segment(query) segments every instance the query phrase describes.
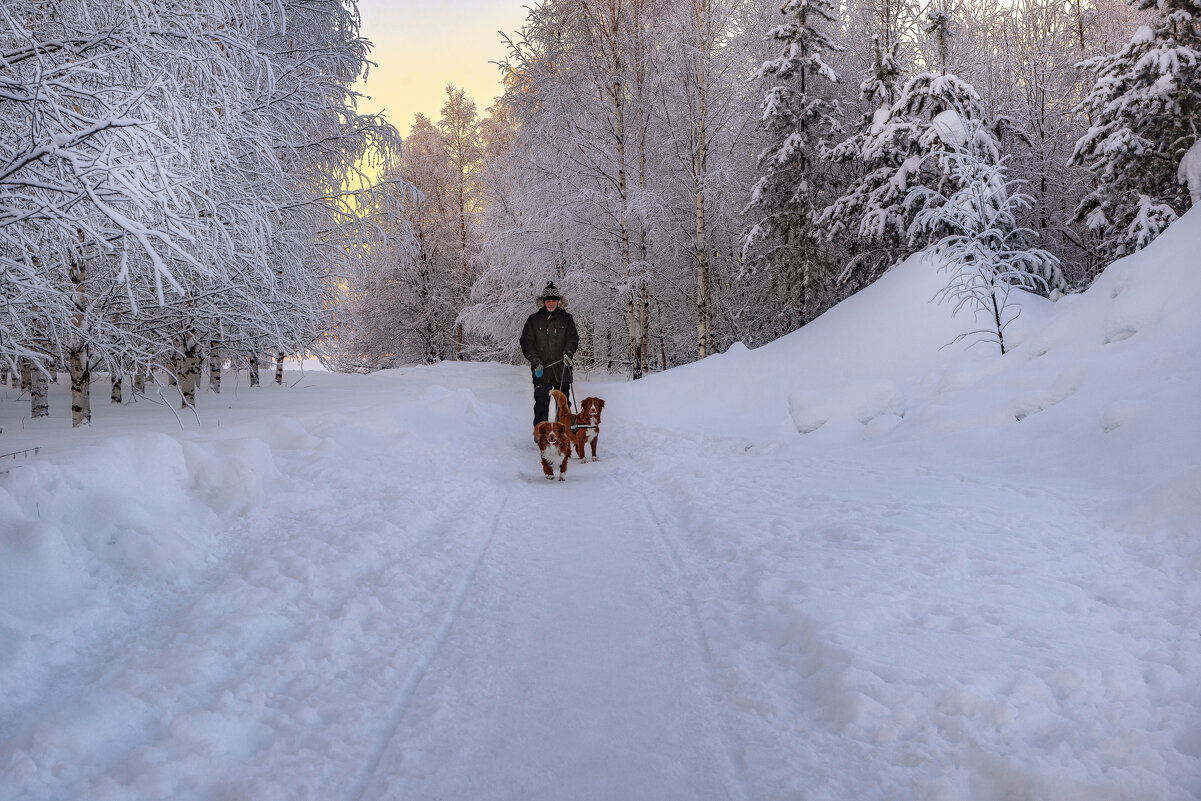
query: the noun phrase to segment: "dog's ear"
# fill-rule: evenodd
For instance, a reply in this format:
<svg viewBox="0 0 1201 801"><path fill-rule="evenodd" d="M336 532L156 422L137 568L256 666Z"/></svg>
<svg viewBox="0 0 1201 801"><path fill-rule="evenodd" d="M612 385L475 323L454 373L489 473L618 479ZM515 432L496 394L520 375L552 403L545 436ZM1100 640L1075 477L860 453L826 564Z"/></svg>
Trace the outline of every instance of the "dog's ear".
<svg viewBox="0 0 1201 801"><path fill-rule="evenodd" d="M599 409L603 410L605 403L606 402L602 399L598 399Z"/></svg>

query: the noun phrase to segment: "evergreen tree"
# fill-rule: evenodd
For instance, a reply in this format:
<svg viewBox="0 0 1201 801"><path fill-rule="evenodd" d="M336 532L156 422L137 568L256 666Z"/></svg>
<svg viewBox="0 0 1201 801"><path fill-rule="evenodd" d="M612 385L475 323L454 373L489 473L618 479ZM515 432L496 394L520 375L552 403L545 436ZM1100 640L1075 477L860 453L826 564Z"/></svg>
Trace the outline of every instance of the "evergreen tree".
<svg viewBox="0 0 1201 801"><path fill-rule="evenodd" d="M827 241L845 235L858 238L855 255L840 279L863 285L875 280L892 264L924 248L939 235L938 230L912 226L915 218L931 203L954 194L963 175L951 169L950 155L970 144L981 158L995 165L1000 158L1000 148L995 133L985 122L986 114L978 93L968 82L947 71L950 32L948 15L940 11L931 11L924 29L937 38L940 70L920 73L906 82L890 105L882 103L852 136L829 151L832 161L852 164L862 177L824 211L819 219ZM864 92L883 98L898 71L888 53L878 52L875 72L863 85Z"/></svg>
<svg viewBox="0 0 1201 801"><path fill-rule="evenodd" d="M856 177L846 193L822 212L818 222L827 241L848 236L852 241L850 249L852 256L837 281L844 283L850 279L857 287L871 283L904 254L906 246L906 227L898 205L889 221L889 212L880 208L881 204L903 199L904 186L893 185L892 180L909 157L910 143L902 128L890 124L902 71L897 61L897 43L885 47L878 36L873 37L873 70L860 85L860 100L875 104L873 110L864 115L854 133L829 151L828 156L833 162L848 165Z"/></svg>
<svg viewBox="0 0 1201 801"><path fill-rule="evenodd" d="M743 258L782 272L792 295L782 313L797 315L802 323L815 317L815 304L820 304L821 260L816 249L815 218L826 202L824 195L832 177L819 155L824 139L839 129L837 102L829 98L830 86L840 79L822 56L841 49L832 39L816 27L822 20L834 21L834 10L828 0L786 0L781 9L787 22L772 28L767 36L783 44L782 55L763 64L754 77L773 81L763 100L761 122L769 143L757 158L760 176L753 188L747 210L757 212L760 218L743 240Z"/></svg>
<svg viewBox="0 0 1201 801"><path fill-rule="evenodd" d="M1090 116L1093 125L1077 142L1070 163L1089 167L1099 184L1076 208L1076 218L1105 233L1103 247L1113 257L1132 253L1147 245L1189 207L1189 194L1178 178L1183 157L1201 138L1201 2L1197 0L1137 0L1139 8L1160 10L1162 16L1154 26L1140 26L1121 52L1081 62L1096 74L1096 83L1079 108Z"/></svg>

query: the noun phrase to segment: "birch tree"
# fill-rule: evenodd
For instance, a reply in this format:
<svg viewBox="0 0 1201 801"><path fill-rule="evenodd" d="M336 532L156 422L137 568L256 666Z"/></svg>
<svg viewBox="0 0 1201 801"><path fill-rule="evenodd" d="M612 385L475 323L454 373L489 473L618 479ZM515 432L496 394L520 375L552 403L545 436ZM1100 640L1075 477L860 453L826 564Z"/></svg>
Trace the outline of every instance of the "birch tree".
<svg viewBox="0 0 1201 801"><path fill-rule="evenodd" d="M370 147L387 148L396 133L381 121L356 115L351 85L365 65L366 43L358 36L356 15L338 0L290 0L245 6L205 0L182 5L161 0L131 0L118 6L93 0L16 1L0 12L0 50L7 68L0 78L0 268L6 279L7 316L0 323L0 357L41 364L60 357L72 372L76 424L88 422L88 378L97 367L144 376L155 366L174 368L179 340L203 335L204 342L226 336L303 347L329 325L332 285L360 235L341 188L347 174Z"/></svg>
<svg viewBox="0 0 1201 801"><path fill-rule="evenodd" d="M940 269L948 273L948 281L938 298L953 305L955 312L969 311L977 324L983 319L983 327L971 329L956 339L977 336L996 342L1002 356L1007 352L1005 331L1018 312L1009 300L1014 289L1047 289L1047 277L1058 273L1058 258L1043 249L1031 247L1037 233L1018 224L1017 213L1031 204L1034 198L1020 191L1020 182L1009 178L1003 162L996 163L987 149L982 150L979 144L987 141L987 135L970 131L965 143L943 157L954 188L949 196L924 187L916 187L910 192L920 198L920 210L912 225L913 233L933 233L940 236L929 252L941 262Z"/></svg>
<svg viewBox="0 0 1201 801"><path fill-rule="evenodd" d="M456 310L461 309L477 276L478 249L475 232L478 214L477 190L475 180L480 165L481 153L478 116L475 102L467 98L463 90L447 85L448 99L444 105L438 128L442 139L442 148L450 168L455 216L458 232L458 276L452 301ZM455 360L463 358L463 326L456 324Z"/></svg>

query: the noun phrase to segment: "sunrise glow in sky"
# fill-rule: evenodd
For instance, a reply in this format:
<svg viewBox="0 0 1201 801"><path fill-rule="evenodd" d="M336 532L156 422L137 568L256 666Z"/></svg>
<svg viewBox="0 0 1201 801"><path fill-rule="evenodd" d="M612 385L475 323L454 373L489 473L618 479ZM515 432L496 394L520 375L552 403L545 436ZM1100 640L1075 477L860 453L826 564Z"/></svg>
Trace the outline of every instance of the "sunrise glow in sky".
<svg viewBox="0 0 1201 801"><path fill-rule="evenodd" d="M362 21L362 34L375 44L370 58L377 64L359 90L370 97L360 103L363 112L385 111L388 120L406 135L416 113L420 112L437 121L446 96L447 82L462 88L475 100L481 117L500 91L500 70L492 62L504 59L506 48L498 31L513 32L523 23L530 0L358 0Z"/></svg>

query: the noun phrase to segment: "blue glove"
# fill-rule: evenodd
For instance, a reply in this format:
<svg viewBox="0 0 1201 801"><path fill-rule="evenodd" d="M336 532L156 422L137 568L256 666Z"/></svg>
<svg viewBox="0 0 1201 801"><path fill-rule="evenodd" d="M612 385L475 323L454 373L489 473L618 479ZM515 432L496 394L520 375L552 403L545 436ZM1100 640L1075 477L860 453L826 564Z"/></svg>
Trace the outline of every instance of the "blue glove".
<svg viewBox="0 0 1201 801"><path fill-rule="evenodd" d="M535 368L534 373L535 377L541 378L543 374L543 367L540 365Z"/></svg>

